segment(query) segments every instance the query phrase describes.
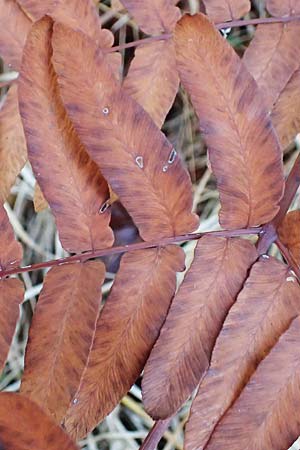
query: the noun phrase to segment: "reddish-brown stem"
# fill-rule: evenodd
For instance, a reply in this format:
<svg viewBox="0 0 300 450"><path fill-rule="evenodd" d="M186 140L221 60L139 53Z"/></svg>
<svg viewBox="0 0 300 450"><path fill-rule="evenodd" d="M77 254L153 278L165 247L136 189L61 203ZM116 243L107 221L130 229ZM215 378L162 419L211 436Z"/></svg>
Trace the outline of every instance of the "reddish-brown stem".
<svg viewBox="0 0 300 450"><path fill-rule="evenodd" d="M275 217L272 222L272 223L276 230L286 215L295 195L300 184L300 153L299 153L290 172L286 182L284 195L280 203L280 209L278 213Z"/></svg>
<svg viewBox="0 0 300 450"><path fill-rule="evenodd" d="M282 255L285 259L289 266L294 272L300 283L300 269L298 265L293 256L286 247L280 240L278 237L275 242Z"/></svg>
<svg viewBox="0 0 300 450"><path fill-rule="evenodd" d="M244 20L237 20L219 23L215 23L216 28L219 29L238 27L243 26L264 24L285 23L300 20L300 15L295 15L293 16L280 17L260 18ZM141 39L106 49L105 52L113 52L125 49L139 46L147 44L153 42L161 40L166 40L171 38L172 34L168 33Z"/></svg>
<svg viewBox="0 0 300 450"><path fill-rule="evenodd" d="M263 254L267 251L271 244L275 242L277 238L277 228L281 223L285 216L288 210L295 195L300 184L300 155L299 153L290 172L285 184L285 189L283 197L280 203L280 207L279 211L273 220L269 223L264 226L262 231L263 233L261 237L258 242L257 247L259 254Z"/></svg>
<svg viewBox="0 0 300 450"><path fill-rule="evenodd" d="M105 49L105 52L109 53L129 48L143 45L149 43L157 41L166 40L170 39L172 35L170 34L161 34L161 35L149 37L147 38L141 39L127 43L109 48Z"/></svg>
<svg viewBox="0 0 300 450"><path fill-rule="evenodd" d="M156 449L159 442L162 438L164 434L167 429L172 418L171 416L170 418L163 420L159 420L155 422L155 423L146 437L141 447L140 446L140 450L154 450Z"/></svg>
<svg viewBox="0 0 300 450"><path fill-rule="evenodd" d="M262 230L261 235L256 245L258 254L261 255L265 254L268 250L271 245L276 241L277 237L277 232L272 223L270 223L265 225Z"/></svg>
<svg viewBox="0 0 300 450"><path fill-rule="evenodd" d="M90 259L132 251L163 246L170 244L185 242L193 240L197 240L204 236L209 235L217 237L235 237L247 235L255 235L260 233L262 229L261 227L256 227L254 228L231 230L224 230L207 232L193 233L172 237L166 238L153 242L140 242L128 245L118 246L110 248L96 250L74 255L67 257L22 267L17 267L0 271L0 278L15 274L43 269L64 264L69 264L79 262L84 262Z"/></svg>
<svg viewBox="0 0 300 450"><path fill-rule="evenodd" d="M254 25L264 24L285 23L300 20L300 16L298 15L294 15L292 16L278 17L260 18L244 20L237 20L215 24L216 28L221 29L226 28L230 28L243 26Z"/></svg>

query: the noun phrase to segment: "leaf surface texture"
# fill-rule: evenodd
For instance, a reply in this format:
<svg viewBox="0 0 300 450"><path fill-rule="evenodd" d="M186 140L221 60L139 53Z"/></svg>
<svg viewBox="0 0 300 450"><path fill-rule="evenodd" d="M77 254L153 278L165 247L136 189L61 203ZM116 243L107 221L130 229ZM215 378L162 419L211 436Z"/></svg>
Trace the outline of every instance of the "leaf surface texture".
<svg viewBox="0 0 300 450"><path fill-rule="evenodd" d="M25 359L25 371L22 379L21 392L35 401L59 423L63 418L76 391L82 374L85 368L94 336L97 318L100 310L101 294L101 287L105 274L105 269L103 263L98 261L79 263L52 268L46 276L43 288L38 301L30 329Z"/></svg>
<svg viewBox="0 0 300 450"><path fill-rule="evenodd" d="M175 53L173 40L169 39L151 43L140 47L135 50L135 56L131 64L123 85L126 92L140 104L151 117L159 128L161 128L168 113L174 101L179 85L179 79L177 71Z"/></svg>
<svg viewBox="0 0 300 450"><path fill-rule="evenodd" d="M300 264L300 210L296 210L288 213L281 224L278 230L278 235L281 241L288 249L292 254L299 266Z"/></svg>
<svg viewBox="0 0 300 450"><path fill-rule="evenodd" d="M3 206L0 204L0 233L1 237L0 242L0 270L10 269L16 267L20 264L22 257L22 248L21 244L16 241L14 237L13 229L10 223L6 212Z"/></svg>
<svg viewBox="0 0 300 450"><path fill-rule="evenodd" d="M17 86L15 85L10 88L0 112L0 199L2 204L7 198L11 188L15 182L17 176L27 160L27 150L23 127L19 111L18 101Z"/></svg>
<svg viewBox="0 0 300 450"><path fill-rule="evenodd" d="M273 258L263 258L252 267L250 275L236 301L229 312L215 345L209 370L201 383L191 409L191 415L186 428L186 449L204 448L219 421L236 399L260 362L274 345L280 336L288 327L291 321L300 311L300 288L295 278L289 271L287 267ZM266 383L264 391L267 395L269 385ZM266 446L259 447L255 449L274 448ZM232 434L228 441L234 437L234 430ZM244 448L242 444L239 448Z"/></svg>
<svg viewBox="0 0 300 450"><path fill-rule="evenodd" d="M148 34L158 34L173 31L176 23L180 17L180 11L174 4L174 0L144 0L141 2L134 0L122 0L122 3L134 17L142 30Z"/></svg>
<svg viewBox="0 0 300 450"><path fill-rule="evenodd" d="M0 279L0 359L0 372L3 369L14 334L19 315L19 306L23 299L24 292L23 285L19 279ZM1 238L0 243L0 270L3 270L13 268L19 265L22 258L22 246L15 240L13 230L10 224L4 207L0 204L0 234Z"/></svg>
<svg viewBox="0 0 300 450"><path fill-rule="evenodd" d="M217 428L205 450L241 450L252 450L265 449L280 450L289 448L299 435L300 381L300 362L299 355L300 333L300 321L298 316L275 346L262 362L236 402L226 415Z"/></svg>
<svg viewBox="0 0 300 450"><path fill-rule="evenodd" d="M192 200L190 179L176 152L143 109L125 93L115 80L99 48L86 36L79 32L75 32L57 23L54 28L53 43L54 54L53 59L64 103L77 132L93 160L99 165L103 174L126 208L136 224L144 240L151 240L192 231L197 225L199 219L191 212ZM82 58L82 71L78 71L78 62Z"/></svg>
<svg viewBox="0 0 300 450"><path fill-rule="evenodd" d="M34 25L26 44L19 84L20 109L28 145L28 155L36 177L45 197L54 213L62 244L65 249L72 252L80 252L92 249L111 246L113 239L113 234L109 226L110 216L109 210L100 211L102 207L109 198L109 191L108 186L97 166L91 159L79 139L66 113L61 100L55 75L51 62L51 19L43 19Z"/></svg>
<svg viewBox="0 0 300 450"><path fill-rule="evenodd" d="M66 415L64 425L69 433L77 439L84 436L92 429L110 412L127 392L140 374L166 316L172 298L176 287L176 272L184 269L184 254L181 248L174 246L168 246L164 248L143 250L124 255L111 292L98 320L95 338L87 367L73 401Z"/></svg>
<svg viewBox="0 0 300 450"><path fill-rule="evenodd" d="M5 364L12 341L19 316L19 306L23 300L24 291L22 282L17 279L0 279L0 308L1 312L0 319L0 370L1 372ZM0 443L1 441L1 434L0 436Z"/></svg>
<svg viewBox="0 0 300 450"><path fill-rule="evenodd" d="M256 81L264 100L266 106L270 111L280 95L285 88L291 77L299 67L300 55L300 47L298 43L300 39L300 23L296 21L286 24L271 24L258 26L254 36L244 55L243 60L248 70Z"/></svg>
<svg viewBox="0 0 300 450"><path fill-rule="evenodd" d="M266 6L268 10L271 15L281 17L279 16L292 15L296 15L300 14L300 5L298 0L266 0Z"/></svg>
<svg viewBox="0 0 300 450"><path fill-rule="evenodd" d="M42 450L78 450L78 448L70 439L59 426L58 426L33 402L27 398L19 394L6 392L0 394L0 421L1 425L0 442L1 447L6 450L31 450L35 449Z"/></svg>
<svg viewBox="0 0 300 450"><path fill-rule="evenodd" d="M278 203L282 195L283 181L281 150L269 117L262 104L257 85L234 51L204 15L199 14L194 16L185 16L177 25L175 32L175 42L178 69L182 83L191 96L192 101L200 120L200 126L209 149L210 162L217 181L221 202L220 223L225 228L233 228L255 226L267 222L273 218L278 210Z"/></svg>
<svg viewBox="0 0 300 450"><path fill-rule="evenodd" d="M18 1L25 11L31 16L34 21L41 19L43 16L48 15L52 17L54 21L57 21L65 24L72 28L80 30L89 36L94 39L99 39L99 45L102 47L110 47L112 44L114 39L112 33L108 30L102 30L99 15L93 0L46 0L42 1L30 0L18 0Z"/></svg>
<svg viewBox="0 0 300 450"><path fill-rule="evenodd" d="M300 69L298 69L290 79L285 88L281 93L272 111L271 118L283 148L287 147L293 140L300 131L300 97L298 93L300 89Z"/></svg>
<svg viewBox="0 0 300 450"><path fill-rule="evenodd" d="M197 245L193 262L182 283L173 301L165 323L145 367L142 387L145 407L149 414L156 419L163 419L174 414L197 386L208 367L213 347L227 313L241 288L246 277L249 267L256 258L256 251L252 244L244 240L207 237L201 238Z"/></svg>
<svg viewBox="0 0 300 450"><path fill-rule="evenodd" d="M238 19L243 16L249 12L251 8L251 4L249 0L202 0L205 6L206 12L211 19L216 22L230 21L231 20Z"/></svg>
<svg viewBox="0 0 300 450"><path fill-rule="evenodd" d="M0 38L0 54L3 58L6 64L13 68L15 70L19 70L21 61L23 48L25 44L26 38L31 26L31 21L22 10L15 0L0 0L0 27L1 31Z"/></svg>

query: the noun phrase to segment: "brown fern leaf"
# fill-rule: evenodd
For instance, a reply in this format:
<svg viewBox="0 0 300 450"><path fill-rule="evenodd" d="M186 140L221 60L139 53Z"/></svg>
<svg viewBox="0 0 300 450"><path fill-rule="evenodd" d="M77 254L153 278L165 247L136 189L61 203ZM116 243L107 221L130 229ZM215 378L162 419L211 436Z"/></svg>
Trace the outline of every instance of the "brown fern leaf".
<svg viewBox="0 0 300 450"><path fill-rule="evenodd" d="M145 0L141 2L134 0L122 0L122 3L133 16L143 31L148 34L159 34L165 32L172 32L176 23L180 17L180 11L174 4L174 0Z"/></svg>
<svg viewBox="0 0 300 450"><path fill-rule="evenodd" d="M286 86L291 77L299 67L300 53L300 47L298 44L300 37L300 23L296 21L288 24L271 24L258 26L254 36L244 55L243 60L247 68L256 81L260 90L260 101L263 96L266 106L270 111Z"/></svg>
<svg viewBox="0 0 300 450"><path fill-rule="evenodd" d="M209 371L200 385L197 395L192 405L191 414L186 431L186 449L205 448L217 424L236 399L259 363L271 349L281 335L288 327L292 319L300 313L300 287L296 280L287 267L275 259L266 257L255 264L237 300L229 312L215 346ZM255 449L270 449L274 447L261 446ZM238 448L245 448L242 444ZM231 437L227 437L231 443Z"/></svg>
<svg viewBox="0 0 300 450"><path fill-rule="evenodd" d="M271 15L281 17L279 16L293 15L300 14L300 4L298 0L266 0L266 6L268 10Z"/></svg>
<svg viewBox="0 0 300 450"><path fill-rule="evenodd" d="M135 50L135 56L131 64L123 85L126 92L134 98L145 110L151 117L159 128L161 128L170 109L174 101L179 85L179 79L177 71L175 53L173 40L169 39L151 43L140 47Z"/></svg>
<svg viewBox="0 0 300 450"><path fill-rule="evenodd" d="M102 176L97 166L90 158L75 132L62 104L59 93L55 74L51 62L51 19L47 18L35 23L29 36L25 48L19 83L19 89L20 109L28 146L28 155L36 177L45 197L54 213L61 241L64 248L72 252L80 252L92 249L110 246L113 241L112 231L109 227L110 214L105 205L109 197L108 185Z"/></svg>
<svg viewBox="0 0 300 450"><path fill-rule="evenodd" d="M12 393L0 393L0 421L1 425L0 438L0 448L7 450L74 450L78 449L63 430L58 426L33 402L20 394Z"/></svg>
<svg viewBox="0 0 300 450"><path fill-rule="evenodd" d="M25 163L27 158L27 151L25 138L18 105L17 86L15 85L10 88L0 112L0 202L3 203L8 196L11 188L15 181L17 176Z"/></svg>
<svg viewBox="0 0 300 450"><path fill-rule="evenodd" d="M240 18L249 12L251 8L251 4L249 0L202 0L205 6L206 12L212 21L219 22L228 21Z"/></svg>
<svg viewBox="0 0 300 450"><path fill-rule="evenodd" d="M200 240L197 246L193 263L173 301L165 323L145 367L143 382L143 396L146 409L154 418L165 418L174 414L195 388L207 369L213 347L227 313L242 286L247 274L249 267L257 257L255 247L247 240L206 237Z"/></svg>
<svg viewBox="0 0 300 450"><path fill-rule="evenodd" d="M87 36L55 23L53 39L53 60L65 106L80 137L94 161L100 166L102 172L137 225L143 239L150 240L183 233L193 230L197 225L198 219L191 212L192 200L190 179L175 150L140 106L125 93L115 80L100 50ZM78 63L82 59L81 71L78 71Z"/></svg>
<svg viewBox="0 0 300 450"><path fill-rule="evenodd" d="M15 331L16 325L19 318L19 309L20 305L23 300L24 290L23 285L19 279L0 279L0 308L1 312L0 319L0 372L3 370ZM0 443L1 441L1 432L0 434Z"/></svg>
<svg viewBox="0 0 300 450"><path fill-rule="evenodd" d="M0 271L13 268L19 266L22 258L22 245L15 240L13 230L10 224L4 207L0 204L0 234L1 238L0 243Z"/></svg>
<svg viewBox="0 0 300 450"><path fill-rule="evenodd" d="M281 241L288 249L292 254L299 266L300 264L300 210L296 210L288 213L281 224L278 229L278 234Z"/></svg>
<svg viewBox="0 0 300 450"><path fill-rule="evenodd" d="M17 321L19 317L19 306L23 299L23 293L24 291L22 283L16 279L0 279L0 309L1 313L0 318L0 372L3 369L14 334ZM1 204L0 209L0 234L1 238L0 245L0 271L18 266L22 257L22 247L14 238L13 231L3 206Z"/></svg>
<svg viewBox="0 0 300 450"><path fill-rule="evenodd" d="M22 7L31 17L35 21L39 20L47 14L52 17L54 21L62 22L70 27L81 31L95 39L99 39L99 43L100 47L111 47L114 40L113 34L108 30L101 30L101 24L95 4L92 0L46 0L42 1L34 0L17 0Z"/></svg>
<svg viewBox="0 0 300 450"><path fill-rule="evenodd" d="M111 293L100 315L98 322L93 345L88 364L74 399L66 415L64 425L69 433L76 439L84 436L101 420L111 411L130 388L140 374L165 318L176 287L176 272L184 269L184 254L181 248L174 246L168 246L164 248L143 250L124 255Z"/></svg>
<svg viewBox="0 0 300 450"><path fill-rule="evenodd" d="M128 94L132 96L149 114L159 128L161 128L168 113L174 101L179 85L179 79L176 66L176 60L173 39L156 41L136 49L134 58L130 66L124 83L124 87ZM138 22L142 28L151 26L154 33L159 33L163 31L173 31L176 23L180 16L180 12L174 5L174 1L169 0L167 1L156 0L151 2L147 1L142 4L130 0L128 1L124 0L124 6L128 4L128 8L136 17Z"/></svg>
<svg viewBox="0 0 300 450"><path fill-rule="evenodd" d="M101 294L101 287L105 274L103 262L93 261L82 264L78 263L52 268L46 276L42 292L35 310L29 333L29 339L26 350L24 375L22 379L21 392L28 397L35 401L59 423L61 422L78 387L89 353L93 341L97 319L100 310Z"/></svg>
<svg viewBox="0 0 300 450"><path fill-rule="evenodd" d="M292 323L289 329L285 332L266 358L262 362L240 396L222 420L205 449L210 450L266 450L282 450L291 446L299 434L300 383L300 360L299 356L300 334L300 320L298 316Z"/></svg>
<svg viewBox="0 0 300 450"><path fill-rule="evenodd" d="M190 95L200 120L200 125L209 149L212 169L217 179L221 202L220 223L226 228L254 226L267 222L273 218L278 210L278 204L282 195L283 181L281 149L267 113L262 104L260 95L255 82L231 47L203 14L192 16L184 16L178 24L175 31L175 44L180 78Z"/></svg>
<svg viewBox="0 0 300 450"><path fill-rule="evenodd" d="M26 13L29 18L33 21L40 20L43 16L51 14L61 2L60 0L47 0L42 2L35 0L16 0L17 2Z"/></svg>
<svg viewBox="0 0 300 450"><path fill-rule="evenodd" d="M300 68L293 75L278 98L271 115L272 121L280 141L283 147L284 148L288 146L300 131L300 97L298 94L300 90Z"/></svg>
<svg viewBox="0 0 300 450"><path fill-rule="evenodd" d="M22 7L32 19L33 21L37 21L47 14L53 18L53 20L63 23L74 29L79 30L96 40L98 45L102 48L107 48L111 47L114 41L114 37L110 30L105 29L101 29L101 24L97 10L93 0L47 0L42 2L35 0L18 0L18 1ZM110 53L106 55L106 60L110 65L114 73L118 78L121 61L121 55L117 53Z"/></svg>
<svg viewBox="0 0 300 450"><path fill-rule="evenodd" d="M25 44L26 38L31 26L31 22L19 6L15 0L0 0L0 27L1 31L0 38L0 55L8 66L18 71L19 69L21 61L23 48Z"/></svg>

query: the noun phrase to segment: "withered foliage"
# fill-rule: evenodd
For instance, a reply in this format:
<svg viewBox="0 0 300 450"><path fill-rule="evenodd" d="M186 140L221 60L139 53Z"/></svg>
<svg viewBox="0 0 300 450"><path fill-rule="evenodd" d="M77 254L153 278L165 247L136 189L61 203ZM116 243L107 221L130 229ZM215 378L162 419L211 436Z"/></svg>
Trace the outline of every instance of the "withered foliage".
<svg viewBox="0 0 300 450"><path fill-rule="evenodd" d="M278 23L261 23L243 56L238 55L217 28L216 21L232 25L251 10L250 0L203 0L203 12L193 16L182 14L175 0L121 0L122 5L150 38L137 47L125 79L118 79L120 54L113 49L114 35L102 27L93 0L0 0L0 54L7 66L21 73L1 102L0 121L0 365L3 370L17 323L24 290L21 281L14 276L21 269L22 247L14 238L13 230L3 205L28 156L37 182L36 199L37 211L48 205L53 213L63 248L77 255L56 263L46 275L30 327L20 394L0 393L0 450L76 450L75 441L87 435L118 403L142 373L143 404L154 420L170 419L196 390L185 432L186 450L286 450L300 434L299 418L300 398L300 211L287 212L300 182L299 155L288 179L284 179L282 156L300 130L300 8L298 0L266 0L267 11ZM185 270L185 253L177 243L191 239L200 219L192 210L192 183L179 152L160 130L174 101L180 81L191 100L199 120L199 128L207 145L211 170L216 179L221 205L219 221L224 230L198 239L193 260L178 287L177 273ZM113 230L110 206L117 196L138 229L138 242L116 250L124 253L110 293L102 305L102 287L106 270L104 262L95 259L100 252L113 255L118 237ZM281 260L266 254L274 242L283 255ZM142 448L151 449L160 436L150 435Z"/></svg>
<svg viewBox="0 0 300 450"><path fill-rule="evenodd" d="M13 393L0 393L0 401L1 447L5 449L24 450L30 450L34 449L45 450L76 450L77 446L73 443L66 433L34 402L24 396Z"/></svg>

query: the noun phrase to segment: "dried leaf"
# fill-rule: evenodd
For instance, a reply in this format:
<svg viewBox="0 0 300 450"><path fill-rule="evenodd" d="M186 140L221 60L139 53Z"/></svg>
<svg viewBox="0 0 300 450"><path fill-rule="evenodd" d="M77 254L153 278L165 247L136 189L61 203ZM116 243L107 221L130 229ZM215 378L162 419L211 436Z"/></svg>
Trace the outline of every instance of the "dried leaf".
<svg viewBox="0 0 300 450"><path fill-rule="evenodd" d="M0 372L3 369L14 334L19 315L19 305L23 299L23 291L24 291L22 283L16 279L0 279L0 358ZM14 238L13 230L10 224L6 213L2 205L0 205L0 234L1 238L0 243L0 271L13 268L19 265L22 257L22 247ZM1 442L1 432L0 434L0 444Z"/></svg>
<svg viewBox="0 0 300 450"><path fill-rule="evenodd" d="M184 16L178 24L175 33L175 44L180 78L190 95L200 120L200 125L209 148L212 169L217 179L221 202L220 223L224 228L235 228L253 226L268 222L276 215L283 188L283 179L281 153L278 141L267 112L263 107L257 86L232 48L203 14L192 16Z"/></svg>
<svg viewBox="0 0 300 450"><path fill-rule="evenodd" d="M63 23L74 29L82 31L94 39L99 39L99 43L100 47L111 47L114 40L113 34L108 30L101 30L101 24L98 12L94 3L93 0L46 0L42 1L32 0L18 0L19 3L23 8L31 16L34 21L41 19L46 14L50 16L56 21Z"/></svg>
<svg viewBox="0 0 300 450"><path fill-rule="evenodd" d="M179 80L176 65L175 53L173 40L169 39L148 44L140 47L135 50L135 56L131 64L126 78L124 82L124 88L128 94L132 96L149 114L159 128L161 128L168 113L174 101L179 85Z"/></svg>
<svg viewBox="0 0 300 450"><path fill-rule="evenodd" d="M40 20L44 15L50 15L56 8L60 6L61 0L45 0L42 2L35 0L17 0L18 3L32 21Z"/></svg>
<svg viewBox="0 0 300 450"><path fill-rule="evenodd" d="M34 402L19 394L6 392L0 394L0 421L1 425L0 438L0 448L7 450L76 450L76 446L64 432L61 428L54 423Z"/></svg>
<svg viewBox="0 0 300 450"><path fill-rule="evenodd" d="M193 230L197 225L198 219L191 212L192 200L190 179L174 149L140 106L125 93L115 80L98 47L86 36L56 23L54 28L53 45L54 51L53 60L65 106L80 137L94 161L100 166L102 172L136 223L143 239L150 240L180 234ZM79 62L82 61L81 70L77 71Z"/></svg>
<svg viewBox="0 0 300 450"><path fill-rule="evenodd" d="M294 258L300 266L300 210L296 210L288 213L281 224L278 229L278 234L281 241L288 249L292 254Z"/></svg>
<svg viewBox="0 0 300 450"><path fill-rule="evenodd" d="M271 15L280 17L283 16L296 14L300 14L300 7L299 0L266 0L266 5L267 9Z"/></svg>
<svg viewBox="0 0 300 450"><path fill-rule="evenodd" d="M277 100L279 96L286 86L291 77L299 67L300 55L300 47L298 44L300 37L300 22L292 22L287 24L271 24L258 26L254 36L244 55L243 60L248 70L256 81L261 93L258 97L261 103L261 96L263 96L266 106L270 111Z"/></svg>
<svg viewBox="0 0 300 450"><path fill-rule="evenodd" d="M31 26L31 21L24 13L15 0L0 0L0 27L1 31L0 38L0 54L3 58L6 64L16 70L18 70L21 62L23 48L25 44L26 38Z"/></svg>
<svg viewBox="0 0 300 450"><path fill-rule="evenodd" d="M259 363L271 349L279 337L287 328L292 320L300 311L300 288L296 280L287 267L275 259L266 257L262 259L253 266L249 277L226 319L222 330L218 338L213 353L210 368L199 388L197 395L192 405L191 416L187 426L186 437L186 449L204 448L218 422L238 396ZM273 446L259 446L254 449L273 449ZM249 448L240 444L240 448Z"/></svg>
<svg viewBox="0 0 300 450"><path fill-rule="evenodd" d="M177 71L174 44L172 39L156 41L136 49L134 58L130 66L124 85L125 90L146 110L159 128L161 128L168 113L174 101L179 85L179 80ZM170 0L165 1L157 0L151 2L145 1L142 5L137 2L130 0L124 0L123 3L136 18L142 29L150 34L156 34L166 31L172 31L180 17L180 10L174 6L174 1Z"/></svg>
<svg viewBox="0 0 300 450"><path fill-rule="evenodd" d="M130 388L140 374L165 318L176 287L176 271L181 271L184 266L184 253L179 247L169 246L165 248L138 251L125 254L122 259L120 268L110 295L101 313L96 329L95 338L88 365L72 404L66 416L64 424L68 432L77 439L83 436L89 431L113 409Z"/></svg>
<svg viewBox="0 0 300 450"><path fill-rule="evenodd" d="M45 198L38 183L36 183L34 191L33 204L34 202L34 208L36 212L40 212L48 208L49 207L48 203Z"/></svg>
<svg viewBox="0 0 300 450"><path fill-rule="evenodd" d="M101 23L98 12L94 3L93 0L48 0L41 2L34 0L18 0L22 6L35 21L40 19L47 14L52 17L54 21L63 23L72 28L83 32L96 41L101 48L108 48L112 46L114 41L114 37L111 31L106 29L101 29ZM115 76L119 79L119 72L121 64L121 55L118 53L110 53L106 55L106 60L110 65Z"/></svg>
<svg viewBox="0 0 300 450"><path fill-rule="evenodd" d="M1 204L0 206L0 234L1 238L0 243L0 271L16 267L20 264L22 257L22 245L15 240L13 230L10 224L5 210Z"/></svg>
<svg viewBox="0 0 300 450"><path fill-rule="evenodd" d="M38 301L29 333L29 340L26 350L24 375L22 379L21 392L28 397L35 401L47 412L53 415L56 421L60 423L78 387L81 376L85 368L94 336L97 318L100 310L101 294L101 287L105 274L105 268L102 262L93 261L82 264L78 263L52 268L46 276L41 294Z"/></svg>
<svg viewBox="0 0 300 450"><path fill-rule="evenodd" d="M217 22L222 22L237 19L245 15L249 12L251 8L251 4L249 0L202 0L205 6L206 12L212 21Z"/></svg>
<svg viewBox="0 0 300 450"><path fill-rule="evenodd" d="M20 109L28 145L28 155L38 182L55 216L60 238L65 249L74 252L80 252L92 249L110 246L113 241L112 231L109 227L110 215L109 210L104 208L109 196L108 187L97 166L90 158L80 141L65 111L61 101L54 71L51 62L51 19L43 19L34 25L26 43L19 84Z"/></svg>
<svg viewBox="0 0 300 450"><path fill-rule="evenodd" d="M7 198L11 188L15 182L16 178L26 161L27 157L27 151L25 138L18 105L17 90L17 86L15 85L10 88L3 106L0 111L0 203L3 203Z"/></svg>
<svg viewBox="0 0 300 450"><path fill-rule="evenodd" d="M174 6L174 0L145 0L141 2L134 0L122 0L122 3L133 16L142 30L148 34L160 34L160 33L173 31L176 24L180 17L180 10Z"/></svg>
<svg viewBox="0 0 300 450"><path fill-rule="evenodd" d="M143 382L144 403L147 410L154 418L165 418L172 415L190 395L207 369L214 344L227 313L244 282L249 267L257 257L255 247L247 240L218 238L208 236L200 240L196 248L195 256L191 267L188 272L173 301L165 323L145 367Z"/></svg>
<svg viewBox="0 0 300 450"><path fill-rule="evenodd" d="M208 445L205 449L210 450L257 450L267 449L282 450L291 446L299 434L299 423L300 393L299 387L300 369L299 349L300 341L300 320L298 316L294 321L259 367L234 405L228 412L217 428Z"/></svg>
<svg viewBox="0 0 300 450"><path fill-rule="evenodd" d="M292 141L299 132L300 134L300 97L298 94L300 90L300 70L299 68L290 79L283 91L281 93L275 105L271 115L272 121L280 141L283 147L287 147Z"/></svg>
<svg viewBox="0 0 300 450"><path fill-rule="evenodd" d="M16 325L19 318L19 305L23 300L24 290L23 285L19 279L0 279L0 308L1 312L0 319L0 372L3 370L15 331ZM0 444L1 442L1 431L0 433ZM1 233L1 240L3 239ZM1 421L0 419L1 427L2 425Z"/></svg>

